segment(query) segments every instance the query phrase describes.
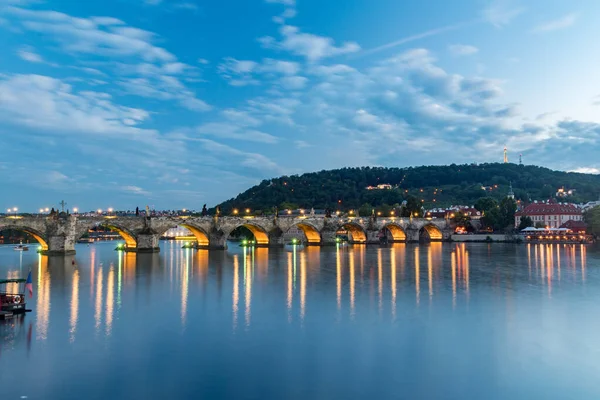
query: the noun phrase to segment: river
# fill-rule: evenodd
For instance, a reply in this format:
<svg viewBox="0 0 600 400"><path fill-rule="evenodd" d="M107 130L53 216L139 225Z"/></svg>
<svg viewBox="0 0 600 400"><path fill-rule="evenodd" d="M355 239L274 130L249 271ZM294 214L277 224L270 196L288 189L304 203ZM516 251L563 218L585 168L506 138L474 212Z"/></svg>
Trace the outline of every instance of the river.
<svg viewBox="0 0 600 400"><path fill-rule="evenodd" d="M77 246L76 257L49 257L13 251L10 246L0 247L0 278L33 275L34 297L27 302L32 312L8 322L0 322L0 389L4 399L201 399L600 399L600 344L599 336L600 286L600 247L579 245L441 244L323 247L302 249L245 249L231 243L229 251L181 250L181 243L163 242L160 254L124 254L114 250L116 241Z"/></svg>

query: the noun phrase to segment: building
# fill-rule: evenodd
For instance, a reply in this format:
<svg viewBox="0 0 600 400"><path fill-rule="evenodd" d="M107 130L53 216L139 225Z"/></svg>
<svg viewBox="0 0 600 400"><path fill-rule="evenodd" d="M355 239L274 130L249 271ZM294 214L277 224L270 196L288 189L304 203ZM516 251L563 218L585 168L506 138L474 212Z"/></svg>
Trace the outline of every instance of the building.
<svg viewBox="0 0 600 400"><path fill-rule="evenodd" d="M478 220L482 217L482 213L474 208L474 206L451 206L447 208L435 208L430 210L425 213L425 217L430 218L445 219L449 219L454 218L455 214L459 212L469 217L473 220Z"/></svg>
<svg viewBox="0 0 600 400"><path fill-rule="evenodd" d="M572 196L574 195L575 189L566 189L563 187L558 189L555 196L558 197L563 198L567 197Z"/></svg>
<svg viewBox="0 0 600 400"><path fill-rule="evenodd" d="M390 184L379 184L376 186L367 186L366 189L369 190L390 190L392 189L392 185Z"/></svg>
<svg viewBox="0 0 600 400"><path fill-rule="evenodd" d="M542 225L549 228L558 228L569 221L583 221L583 216L582 209L573 204L569 203L534 202L523 209L515 213L515 227L519 227L521 216L529 216L535 225Z"/></svg>
<svg viewBox="0 0 600 400"><path fill-rule="evenodd" d="M587 228L587 224L583 221L576 221L570 220L560 226L560 228L565 228L575 233L580 234L586 234Z"/></svg>

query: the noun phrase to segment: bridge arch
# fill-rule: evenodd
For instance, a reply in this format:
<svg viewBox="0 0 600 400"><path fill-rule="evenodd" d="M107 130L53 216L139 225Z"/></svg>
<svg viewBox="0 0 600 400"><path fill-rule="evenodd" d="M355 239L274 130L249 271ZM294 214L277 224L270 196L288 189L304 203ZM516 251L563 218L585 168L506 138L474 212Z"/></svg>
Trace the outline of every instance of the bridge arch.
<svg viewBox="0 0 600 400"><path fill-rule="evenodd" d="M348 222L339 226L337 230L344 229L348 231L352 236L352 242L357 243L367 243L367 235L365 229L360 225L356 223L352 222Z"/></svg>
<svg viewBox="0 0 600 400"><path fill-rule="evenodd" d="M184 223L178 223L170 228L173 228L179 226L188 229L194 236L199 246L209 246L210 242L208 233L202 228L193 224L182 222Z"/></svg>
<svg viewBox="0 0 600 400"><path fill-rule="evenodd" d="M440 228L433 224L425 224L419 231L419 239L427 241L439 241L443 240L443 234Z"/></svg>
<svg viewBox="0 0 600 400"><path fill-rule="evenodd" d="M295 227L299 228L304 234L306 238L306 243L316 245L321 244L321 235L319 231L315 226L310 223L306 222L299 222L290 227L290 229Z"/></svg>
<svg viewBox="0 0 600 400"><path fill-rule="evenodd" d="M118 233L122 237L126 244L126 248L133 248L133 249L137 248L137 239L134 233L127 229L113 222L105 221L107 222L101 222L93 226L102 226L110 229Z"/></svg>
<svg viewBox="0 0 600 400"><path fill-rule="evenodd" d="M34 237L38 242L41 247L42 251L48 251L48 241L42 233L35 229L31 228L27 226L4 225L0 225L0 231L9 230L15 230L23 232L28 234Z"/></svg>
<svg viewBox="0 0 600 400"><path fill-rule="evenodd" d="M392 236L393 243L394 242L406 242L407 238L407 236L405 230L399 225L393 223L389 223L384 226L382 230L385 232L386 230L389 231Z"/></svg>
<svg viewBox="0 0 600 400"><path fill-rule="evenodd" d="M262 227L256 224L249 222L245 222L247 223L242 223L235 226L230 231L225 234L225 240L227 240L232 232L240 227L244 227L248 229L254 235L255 241L257 245L269 245L269 233Z"/></svg>

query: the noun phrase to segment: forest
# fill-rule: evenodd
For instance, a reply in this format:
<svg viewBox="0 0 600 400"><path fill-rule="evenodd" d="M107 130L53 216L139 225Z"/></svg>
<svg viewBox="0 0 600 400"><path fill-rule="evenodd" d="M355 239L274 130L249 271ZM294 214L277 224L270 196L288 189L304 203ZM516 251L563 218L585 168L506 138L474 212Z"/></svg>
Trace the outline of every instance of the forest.
<svg viewBox="0 0 600 400"><path fill-rule="evenodd" d="M537 166L506 163L489 163L440 166L426 166L402 168L368 167L327 170L299 175L283 176L266 180L231 199L219 204L222 214L229 214L235 209L250 209L254 212L272 212L276 206L280 210L286 209L309 208L346 211L355 210L366 204L375 207L399 204L408 199L420 202L425 209L458 205L474 205L477 200L483 197L490 197L500 201L507 196L511 183L516 199L526 203L536 200L555 199L559 201L579 203L598 199L600 194L600 176L596 175L559 171ZM391 189L366 189L382 184L391 185ZM563 189L565 197L556 197L559 189Z"/></svg>

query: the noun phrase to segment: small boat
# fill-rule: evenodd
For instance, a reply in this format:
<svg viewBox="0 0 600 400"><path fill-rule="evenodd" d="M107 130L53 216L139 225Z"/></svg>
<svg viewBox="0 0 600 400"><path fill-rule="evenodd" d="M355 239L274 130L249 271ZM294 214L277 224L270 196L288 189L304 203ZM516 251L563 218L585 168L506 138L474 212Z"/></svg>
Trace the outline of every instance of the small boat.
<svg viewBox="0 0 600 400"><path fill-rule="evenodd" d="M298 239L294 238L293 239L285 244L287 246L292 246L301 247L305 245Z"/></svg>
<svg viewBox="0 0 600 400"><path fill-rule="evenodd" d="M14 246L13 250L16 251L28 251L29 249L30 248L26 245L20 244L16 246Z"/></svg>
<svg viewBox="0 0 600 400"><path fill-rule="evenodd" d="M247 240L245 239L240 242L240 247L254 247L255 245L255 241L253 240Z"/></svg>
<svg viewBox="0 0 600 400"><path fill-rule="evenodd" d="M196 248L196 243L194 242L187 242L182 245L183 250L184 249L192 249Z"/></svg>
<svg viewBox="0 0 600 400"><path fill-rule="evenodd" d="M15 314L26 313L25 288L26 279L5 279L0 281L0 319L11 318Z"/></svg>

